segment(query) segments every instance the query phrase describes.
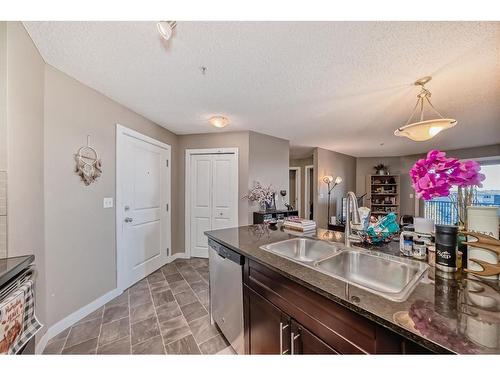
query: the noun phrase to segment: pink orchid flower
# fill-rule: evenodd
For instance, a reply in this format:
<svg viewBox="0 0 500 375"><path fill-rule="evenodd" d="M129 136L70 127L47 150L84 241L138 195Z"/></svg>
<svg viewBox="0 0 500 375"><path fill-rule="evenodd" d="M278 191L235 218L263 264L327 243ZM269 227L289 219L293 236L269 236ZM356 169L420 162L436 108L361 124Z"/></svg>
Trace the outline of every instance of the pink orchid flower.
<svg viewBox="0 0 500 375"><path fill-rule="evenodd" d="M481 168L477 162L469 160L461 163L458 159L446 157L446 153L438 150L430 150L425 159L419 159L412 167L409 172L417 197L425 200L429 200L436 197L444 197L450 195L450 189L454 186L477 186L481 187L485 176L479 172Z"/></svg>

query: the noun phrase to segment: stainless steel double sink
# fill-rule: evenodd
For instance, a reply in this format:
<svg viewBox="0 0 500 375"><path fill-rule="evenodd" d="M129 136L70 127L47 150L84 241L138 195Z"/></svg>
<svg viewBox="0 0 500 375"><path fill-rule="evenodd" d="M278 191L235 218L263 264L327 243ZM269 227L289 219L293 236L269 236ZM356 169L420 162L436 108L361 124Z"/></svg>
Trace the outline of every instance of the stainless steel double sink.
<svg viewBox="0 0 500 375"><path fill-rule="evenodd" d="M316 270L322 273L349 283L390 300L401 302L406 300L429 267L424 263L364 249L346 247L342 244L302 237L298 237L262 246L260 247L265 250Z"/></svg>

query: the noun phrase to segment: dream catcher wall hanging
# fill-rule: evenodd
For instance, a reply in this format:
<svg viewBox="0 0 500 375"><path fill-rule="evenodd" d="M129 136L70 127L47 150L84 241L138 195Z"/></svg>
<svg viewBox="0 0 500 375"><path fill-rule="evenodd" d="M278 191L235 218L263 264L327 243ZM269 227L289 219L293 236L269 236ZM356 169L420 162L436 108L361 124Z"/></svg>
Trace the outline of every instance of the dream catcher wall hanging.
<svg viewBox="0 0 500 375"><path fill-rule="evenodd" d="M102 172L102 165L101 161L97 152L94 148L90 146L90 136L87 136L87 146L81 147L75 155L76 165L75 172L80 176L83 183L87 186L96 181L100 176Z"/></svg>

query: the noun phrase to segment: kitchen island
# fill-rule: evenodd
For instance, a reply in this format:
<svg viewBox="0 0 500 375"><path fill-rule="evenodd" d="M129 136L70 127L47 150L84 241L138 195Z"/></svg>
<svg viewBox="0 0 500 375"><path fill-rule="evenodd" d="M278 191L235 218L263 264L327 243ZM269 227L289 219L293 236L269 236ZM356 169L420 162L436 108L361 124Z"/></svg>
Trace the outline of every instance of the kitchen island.
<svg viewBox="0 0 500 375"><path fill-rule="evenodd" d="M461 274L435 274L433 267L417 285L408 298L402 302L391 301L354 285L335 278L260 248L261 246L295 237L281 228L272 228L262 224L206 232L209 239L244 256L243 276L245 352L249 354L260 353L290 354L307 353L337 353L341 354L382 353L404 354L427 353L500 354L500 289L497 284L487 283L474 277ZM343 242L343 233L318 229L311 237L330 242ZM370 249L393 255L399 255L398 244L393 243Z"/></svg>

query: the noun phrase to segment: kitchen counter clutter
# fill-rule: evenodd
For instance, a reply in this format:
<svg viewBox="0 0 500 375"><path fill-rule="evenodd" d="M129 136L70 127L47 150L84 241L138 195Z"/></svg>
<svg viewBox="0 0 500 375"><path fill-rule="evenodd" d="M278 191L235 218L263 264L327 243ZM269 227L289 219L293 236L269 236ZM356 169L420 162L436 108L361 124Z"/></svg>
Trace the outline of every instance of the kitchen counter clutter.
<svg viewBox="0 0 500 375"><path fill-rule="evenodd" d="M209 239L237 252L245 257L244 274L245 336L247 352L265 352L269 347L269 337L264 337L264 332L279 328L279 342L275 344L284 354L305 353L419 353L500 354L500 288L498 283L489 283L465 273L447 274L431 268L404 302L395 302L356 286L260 248L262 246L296 237L278 228L272 229L265 225L260 224L205 232ZM311 237L334 243L343 241L343 233L317 229ZM385 245L368 247L368 249L391 255L400 256L398 241ZM268 327L252 330L252 324L257 327ZM283 336L292 338L283 341Z"/></svg>

